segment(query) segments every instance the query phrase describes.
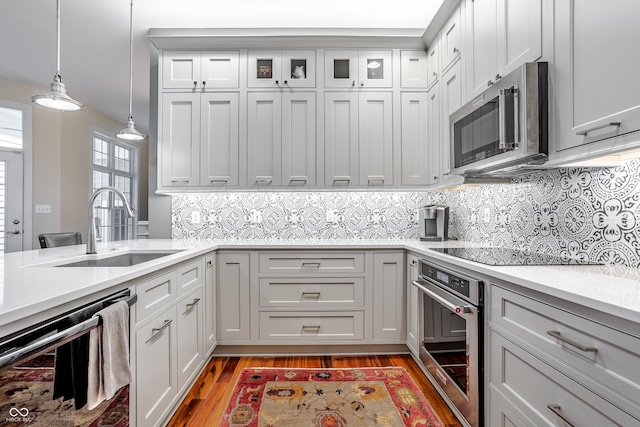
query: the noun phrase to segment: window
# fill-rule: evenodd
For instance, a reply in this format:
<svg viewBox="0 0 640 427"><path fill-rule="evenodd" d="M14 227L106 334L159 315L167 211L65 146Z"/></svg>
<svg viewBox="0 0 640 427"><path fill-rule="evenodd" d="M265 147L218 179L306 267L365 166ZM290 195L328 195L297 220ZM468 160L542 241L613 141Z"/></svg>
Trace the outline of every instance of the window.
<svg viewBox="0 0 640 427"><path fill-rule="evenodd" d="M133 209L137 212L137 193L138 169L137 165L138 153L138 146L121 142L95 131L93 139L93 191L103 186L113 186L122 191L130 202ZM104 192L99 195L94 203L95 213L99 221L99 231L103 241L125 240L135 238L135 218L128 218L121 199L112 192Z"/></svg>

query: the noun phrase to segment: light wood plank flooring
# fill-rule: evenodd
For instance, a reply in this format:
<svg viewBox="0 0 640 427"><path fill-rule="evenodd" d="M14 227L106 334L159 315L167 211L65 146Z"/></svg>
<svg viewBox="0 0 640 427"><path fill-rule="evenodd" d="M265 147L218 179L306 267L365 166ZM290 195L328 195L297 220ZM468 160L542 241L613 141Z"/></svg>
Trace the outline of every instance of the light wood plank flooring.
<svg viewBox="0 0 640 427"><path fill-rule="evenodd" d="M267 357L216 357L212 358L170 421L168 426L175 427L187 427L218 426L226 405L239 374L243 368L260 367L323 368L377 367L400 366L405 368L422 391L446 427L457 427L461 425L424 375L410 355L372 355L370 356L289 356Z"/></svg>

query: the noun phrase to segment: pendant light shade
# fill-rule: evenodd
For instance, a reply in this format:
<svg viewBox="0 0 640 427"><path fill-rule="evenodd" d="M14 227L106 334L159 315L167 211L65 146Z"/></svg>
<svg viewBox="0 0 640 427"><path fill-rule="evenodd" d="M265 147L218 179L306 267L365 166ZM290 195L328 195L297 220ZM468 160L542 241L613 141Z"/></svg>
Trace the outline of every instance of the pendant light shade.
<svg viewBox="0 0 640 427"><path fill-rule="evenodd" d="M32 97L32 102L47 108L63 111L78 111L84 109L84 105L66 94L66 88L62 81L60 73L60 0L57 0L57 70L53 80L50 86L50 92L43 95L36 95Z"/></svg>
<svg viewBox="0 0 640 427"><path fill-rule="evenodd" d="M135 125L132 113L132 92L133 88L132 83L133 67L132 63L133 59L133 23L132 25L133 17L133 1L131 0L130 4L130 64L129 107L129 114L125 129L115 133L116 138L129 141L140 141L145 139L146 135L141 133L135 129Z"/></svg>

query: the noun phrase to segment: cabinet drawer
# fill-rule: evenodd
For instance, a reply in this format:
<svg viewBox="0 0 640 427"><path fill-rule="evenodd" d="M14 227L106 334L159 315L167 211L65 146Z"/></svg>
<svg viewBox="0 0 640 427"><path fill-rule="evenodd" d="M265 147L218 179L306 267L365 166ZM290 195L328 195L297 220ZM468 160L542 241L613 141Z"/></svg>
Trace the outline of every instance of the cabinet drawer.
<svg viewBox="0 0 640 427"><path fill-rule="evenodd" d="M138 299L136 305L136 322L139 322L151 314L172 302L176 296L176 273L172 271L144 282L136 286L136 292Z"/></svg>
<svg viewBox="0 0 640 427"><path fill-rule="evenodd" d="M177 290L178 296L183 295L199 286L203 283L203 269L202 262L200 259L197 261L186 265L177 269Z"/></svg>
<svg viewBox="0 0 640 427"><path fill-rule="evenodd" d="M288 342L295 341L301 343L312 343L323 341L362 340L364 336L364 321L363 312L324 313L320 312L292 312L288 313L276 312L260 312L260 341L284 341Z"/></svg>
<svg viewBox="0 0 640 427"><path fill-rule="evenodd" d="M259 257L259 267L260 273L264 273L308 275L322 273L360 273L364 272L364 253L337 253L333 254L313 253L298 253L261 253Z"/></svg>
<svg viewBox="0 0 640 427"><path fill-rule="evenodd" d="M297 306L304 307L364 307L364 278L270 278L268 279L260 279L260 307L293 307Z"/></svg>
<svg viewBox="0 0 640 427"><path fill-rule="evenodd" d="M564 425L561 416L576 426L624 426L637 425L639 421L550 366L495 332L490 335L491 342L490 375L491 387L495 387L510 401L536 426L547 426Z"/></svg>
<svg viewBox="0 0 640 427"><path fill-rule="evenodd" d="M491 324L508 331L530 345L530 351L550 355L556 359L560 360L571 368L571 374L578 382L585 383L591 379L598 382L589 388L598 387L596 391L640 418L640 370L635 368L640 365L640 339L541 302L499 287L494 286L492 290L491 313ZM579 346L586 347L581 350Z"/></svg>

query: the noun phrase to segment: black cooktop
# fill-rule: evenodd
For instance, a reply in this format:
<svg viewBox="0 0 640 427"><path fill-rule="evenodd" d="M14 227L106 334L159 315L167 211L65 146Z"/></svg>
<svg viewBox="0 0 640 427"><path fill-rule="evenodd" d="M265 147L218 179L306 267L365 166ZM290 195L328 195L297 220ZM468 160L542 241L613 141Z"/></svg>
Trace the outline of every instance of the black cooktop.
<svg viewBox="0 0 640 427"><path fill-rule="evenodd" d="M500 266L535 265L578 265L595 264L587 259L574 259L553 254L522 251L507 248L487 247L475 247L471 248L429 248L432 250L467 260L473 261L489 265Z"/></svg>

